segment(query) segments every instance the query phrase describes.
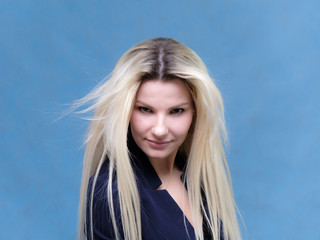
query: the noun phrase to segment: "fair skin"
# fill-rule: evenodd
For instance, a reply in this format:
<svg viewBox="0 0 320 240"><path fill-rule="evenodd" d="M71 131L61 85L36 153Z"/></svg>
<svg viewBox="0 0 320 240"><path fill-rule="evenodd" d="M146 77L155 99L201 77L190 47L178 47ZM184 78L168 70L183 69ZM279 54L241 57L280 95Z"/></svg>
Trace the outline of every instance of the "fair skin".
<svg viewBox="0 0 320 240"><path fill-rule="evenodd" d="M188 89L181 79L173 79L171 80L146 80L142 82L136 96L134 108L130 120L131 130L136 143L147 156L150 162L157 173L163 184L157 190L166 190L171 196L182 210L189 221L192 224L191 212L187 192L183 183L180 178L182 173L174 164L175 157L179 148L187 137L192 121L194 113L194 109L192 99Z"/></svg>

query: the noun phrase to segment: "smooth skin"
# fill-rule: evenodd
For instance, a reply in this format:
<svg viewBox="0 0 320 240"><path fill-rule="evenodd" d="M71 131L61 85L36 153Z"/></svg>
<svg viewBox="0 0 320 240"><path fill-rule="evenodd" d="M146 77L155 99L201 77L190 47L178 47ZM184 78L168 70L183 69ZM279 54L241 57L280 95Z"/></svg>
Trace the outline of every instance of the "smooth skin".
<svg viewBox="0 0 320 240"><path fill-rule="evenodd" d="M186 138L193 120L194 110L191 94L183 81L179 79L161 80L146 80L142 82L137 92L133 111L130 120L130 124L133 137L136 143L147 156L150 162L157 173L163 184L157 190L166 190L176 202L184 213L189 222L192 224L192 220L190 206L186 189L180 177L182 173L174 164L174 160L178 150Z"/></svg>

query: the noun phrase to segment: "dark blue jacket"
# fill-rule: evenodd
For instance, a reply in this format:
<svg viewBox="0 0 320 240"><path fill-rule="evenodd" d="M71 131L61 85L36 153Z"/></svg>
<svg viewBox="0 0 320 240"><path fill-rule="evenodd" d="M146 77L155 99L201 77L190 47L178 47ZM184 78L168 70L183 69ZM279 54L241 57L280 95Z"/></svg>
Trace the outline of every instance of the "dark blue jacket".
<svg viewBox="0 0 320 240"><path fill-rule="evenodd" d="M161 181L145 154L138 148L136 144L131 142L129 149L132 155L132 163L137 182L138 190L140 195L141 207L142 238L148 240L167 239L180 240L195 239L194 229L186 217L185 219L183 212L171 196L166 190L155 190L161 185ZM93 231L95 240L104 240L115 239L114 232L112 225L106 194L108 174L108 160L103 165L97 180L93 200ZM121 238L124 239L123 234L117 188L116 176L113 183L113 197L115 214ZM206 225L204 222L204 229L205 239L213 239L206 229ZM90 222L88 217L87 220L88 223L87 228L88 235L90 235ZM175 161L183 167L183 162L177 157ZM91 180L89 184L88 194L91 191ZM89 215L89 207L87 207L87 215ZM88 198L88 203L90 202L90 198Z"/></svg>

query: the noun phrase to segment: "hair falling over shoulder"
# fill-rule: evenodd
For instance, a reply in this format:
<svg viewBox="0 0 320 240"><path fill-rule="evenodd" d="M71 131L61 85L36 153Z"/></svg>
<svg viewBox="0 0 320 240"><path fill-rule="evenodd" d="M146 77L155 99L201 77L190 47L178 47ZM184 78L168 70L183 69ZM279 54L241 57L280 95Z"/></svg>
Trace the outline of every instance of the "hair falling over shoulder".
<svg viewBox="0 0 320 240"><path fill-rule="evenodd" d="M85 232L88 221L92 222L92 200L88 211L87 206L88 197L92 199L98 174L104 161L108 160L109 176L106 195L106 203L109 207L116 239L119 239L119 231L113 207L114 194L118 194L123 232L125 239L141 239L140 199L134 173L131 165L127 142L127 137L130 118L136 94L142 81L152 79L169 80L175 78L183 80L191 93L196 111L191 131L180 149L188 157L185 171L186 181L196 237L198 240L203 239L202 221L207 221L209 229L215 239L220 239L220 229L222 227L225 239L241 239L237 218L236 207L234 200L230 175L223 148L227 136L225 127L223 102L219 91L210 77L205 65L197 54L189 48L172 38L156 38L139 43L131 48L121 57L110 76L85 97L76 102L75 109L86 104L91 104L83 112L93 111L94 115L91 119L87 134L80 193L78 228L79 239L87 239ZM113 193L112 178L117 180L117 192ZM88 196L89 178L92 182L91 196ZM92 223L88 235L93 236Z"/></svg>

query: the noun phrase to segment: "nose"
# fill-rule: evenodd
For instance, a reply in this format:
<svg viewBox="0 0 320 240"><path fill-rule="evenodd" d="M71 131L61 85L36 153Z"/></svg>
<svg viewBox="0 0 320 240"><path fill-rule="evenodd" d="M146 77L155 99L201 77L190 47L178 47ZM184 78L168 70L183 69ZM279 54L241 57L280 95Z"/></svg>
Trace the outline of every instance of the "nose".
<svg viewBox="0 0 320 240"><path fill-rule="evenodd" d="M157 138L161 138L165 137L168 133L168 129L166 125L165 118L161 116L158 116L154 125L152 128L152 134Z"/></svg>

